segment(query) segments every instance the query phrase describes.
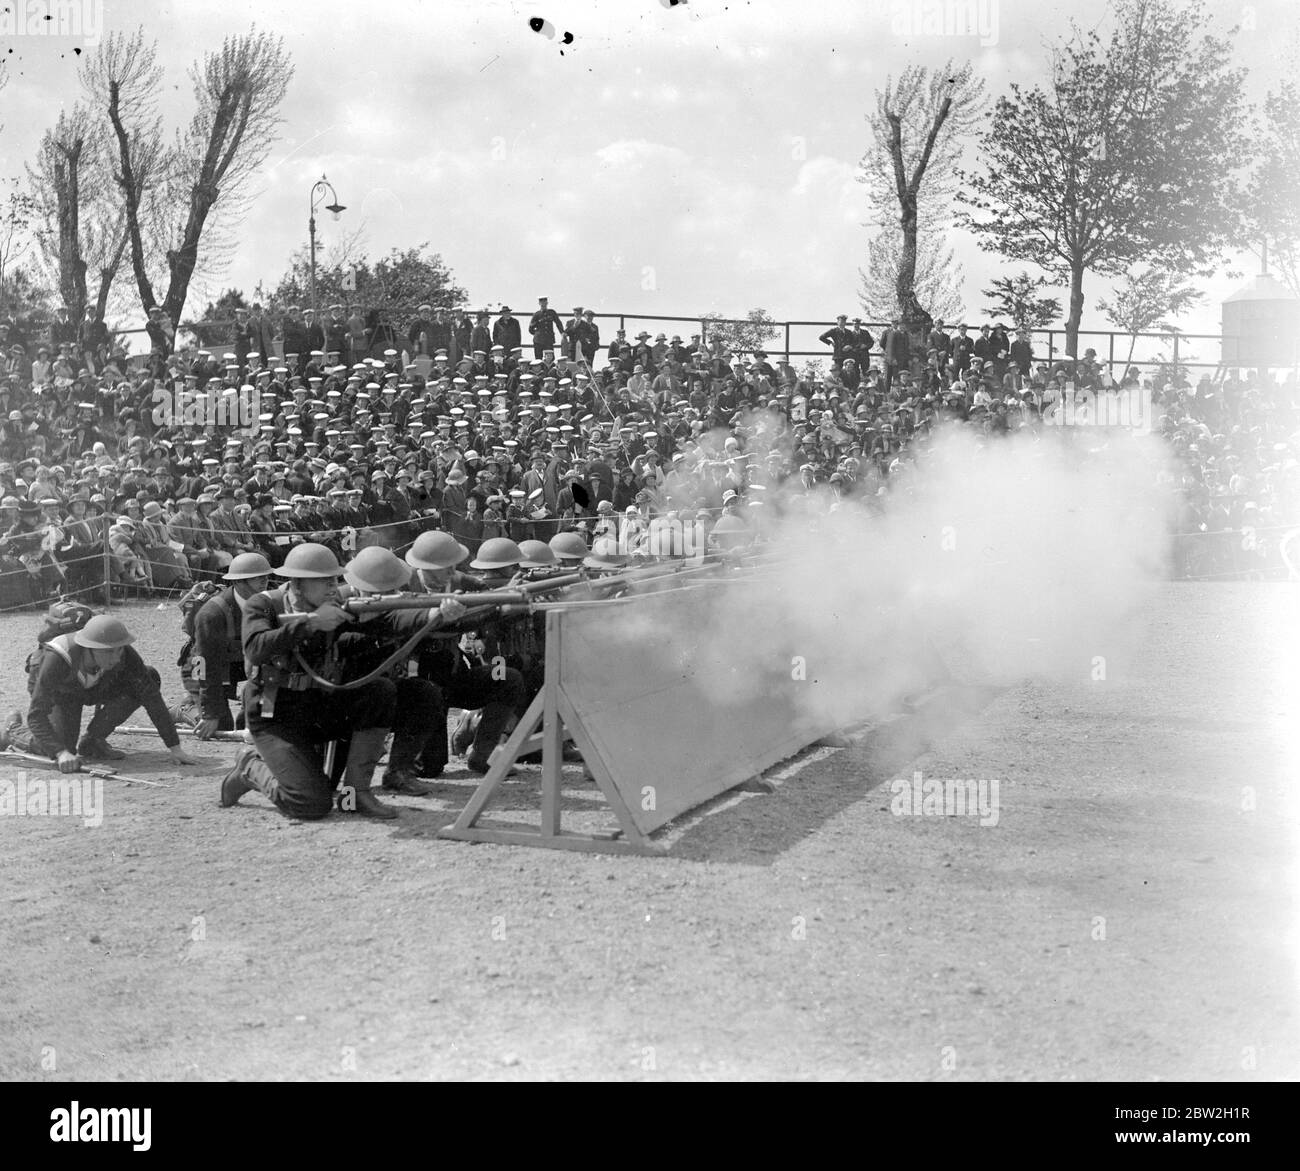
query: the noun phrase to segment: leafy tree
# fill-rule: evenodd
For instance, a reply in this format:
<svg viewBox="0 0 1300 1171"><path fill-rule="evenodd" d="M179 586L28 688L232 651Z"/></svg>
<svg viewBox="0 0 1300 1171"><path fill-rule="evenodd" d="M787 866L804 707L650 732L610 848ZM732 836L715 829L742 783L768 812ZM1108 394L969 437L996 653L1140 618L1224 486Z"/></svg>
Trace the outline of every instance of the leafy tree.
<svg viewBox="0 0 1300 1171"><path fill-rule="evenodd" d="M958 320L964 315L963 270L955 260L953 250L943 247L943 234L927 233L918 238L913 283L916 297L931 319ZM898 275L902 259L903 237L896 227L884 227L868 245L868 266L860 272L859 304L871 320L888 321L905 318L905 310L898 298Z"/></svg>
<svg viewBox="0 0 1300 1171"><path fill-rule="evenodd" d="M28 339L41 333L52 318L58 298L30 266L18 266L6 273L0 304L0 320L11 320L15 326L13 338L26 344Z"/></svg>
<svg viewBox="0 0 1300 1171"><path fill-rule="evenodd" d="M226 289L217 300L208 304L197 320L185 324L194 334L198 345L205 348L224 344L231 338L235 309L249 309L250 305L240 290Z"/></svg>
<svg viewBox="0 0 1300 1171"><path fill-rule="evenodd" d="M750 354L759 349L765 349L769 341L777 336L778 329L775 321L762 307L749 310L744 320L727 319L717 313L707 313L700 316L707 334L702 340L709 344L718 339L726 350L734 354Z"/></svg>
<svg viewBox="0 0 1300 1171"><path fill-rule="evenodd" d="M1207 274L1242 234L1240 185L1234 179L1245 136L1244 70L1230 66L1231 38L1203 33L1207 19L1202 1L1119 0L1116 25L1107 45L1095 33L1078 30L1054 54L1051 83L1025 93L1017 84L997 102L994 117L980 144L983 173L963 176L967 188L958 197L972 210L961 217L985 249L1032 264L1070 283L1066 349L1075 356L1083 309L1085 273L1120 276L1138 262L1185 274Z"/></svg>
<svg viewBox="0 0 1300 1171"><path fill-rule="evenodd" d="M348 263L335 263L323 268L318 260L316 283L318 301L322 308L332 303L361 306L365 310L378 309L397 326L415 318L419 305L427 303L436 308L451 309L464 306L469 298L466 291L454 283L454 278L439 254L428 254L428 242L404 250L394 249L386 256L373 261L358 258ZM290 305L310 306L310 255L304 247L291 256L289 269L269 291L259 284L254 297L277 314Z"/></svg>
<svg viewBox="0 0 1300 1171"><path fill-rule="evenodd" d="M998 278L982 293L994 307L984 310L984 315L996 320L1009 320L1016 328L1043 329L1061 317L1061 304L1058 298L1036 296L1038 291L1051 285L1044 277L1033 278L1026 270L1016 276Z"/></svg>
<svg viewBox="0 0 1300 1171"><path fill-rule="evenodd" d="M1300 297L1300 89L1291 81L1266 98L1258 164L1249 183L1247 205L1248 232L1261 251L1266 272L1271 258L1283 281L1294 295Z"/></svg>
<svg viewBox="0 0 1300 1171"><path fill-rule="evenodd" d="M7 286L14 280L14 273L31 248L31 236L29 230L35 211L32 198L17 192L11 192L0 204L0 319L7 312L12 312L11 304L16 294Z"/></svg>
<svg viewBox="0 0 1300 1171"><path fill-rule="evenodd" d="M1117 289L1114 303L1099 298L1097 306L1109 322L1130 335L1130 348L1124 364L1130 364L1138 334L1156 331L1167 334L1177 332L1164 318L1178 316L1202 299L1202 294L1182 282L1182 278L1177 274L1151 269L1143 273L1131 273Z"/></svg>

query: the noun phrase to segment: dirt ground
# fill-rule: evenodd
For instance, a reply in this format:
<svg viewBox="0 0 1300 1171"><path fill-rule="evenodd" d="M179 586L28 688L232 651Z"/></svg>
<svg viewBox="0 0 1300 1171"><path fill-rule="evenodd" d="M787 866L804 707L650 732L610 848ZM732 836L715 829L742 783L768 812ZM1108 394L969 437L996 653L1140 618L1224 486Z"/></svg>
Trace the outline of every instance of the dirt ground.
<svg viewBox="0 0 1300 1171"><path fill-rule="evenodd" d="M400 820L381 824L339 814L321 823L290 823L255 794L231 810L217 808L218 779L235 747L199 745L209 765L180 771L151 737L116 737L132 754L121 768L167 782L165 791L106 782L103 825L72 818L0 817L0 1076L9 1079L1046 1079L1286 1079L1300 1075L1295 926L1300 609L1292 586L1168 584L1147 608L1142 644L1095 681L1086 662L1070 680L942 691L920 710L861 730L848 749L815 749L773 771L777 791L726 799L669 832L669 857L614 857L436 840L472 791L468 772L450 769L434 799L399 798ZM969 816L894 816L889 782L919 772L930 778L998 778L1000 810L996 827ZM176 697L177 611L139 604L124 614ZM26 700L22 668L38 616L1 618L0 702L6 712ZM583 824L603 824L599 794L576 780L566 800ZM509 783L500 809L535 810L538 768Z"/></svg>

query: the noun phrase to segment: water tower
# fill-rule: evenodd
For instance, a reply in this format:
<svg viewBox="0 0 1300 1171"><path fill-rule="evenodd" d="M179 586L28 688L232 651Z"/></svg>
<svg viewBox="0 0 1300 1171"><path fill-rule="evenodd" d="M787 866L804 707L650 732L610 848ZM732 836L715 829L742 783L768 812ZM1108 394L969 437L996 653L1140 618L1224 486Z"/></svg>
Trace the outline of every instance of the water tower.
<svg viewBox="0 0 1300 1171"><path fill-rule="evenodd" d="M1294 297L1283 284L1267 273L1261 273L1247 285L1226 299L1222 305L1222 365L1226 367L1257 368L1294 368L1300 365L1300 298Z"/></svg>

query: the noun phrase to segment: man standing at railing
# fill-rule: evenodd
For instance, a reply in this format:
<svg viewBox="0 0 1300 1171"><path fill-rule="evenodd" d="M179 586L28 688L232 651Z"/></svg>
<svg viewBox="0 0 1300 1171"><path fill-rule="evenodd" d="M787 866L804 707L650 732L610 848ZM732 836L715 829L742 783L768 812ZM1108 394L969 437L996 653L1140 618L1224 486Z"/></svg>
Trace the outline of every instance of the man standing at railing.
<svg viewBox="0 0 1300 1171"><path fill-rule="evenodd" d="M884 391L889 394L893 381L901 372L909 369L910 361L910 339L899 318L895 318L888 329L882 332L880 343L885 375Z"/></svg>
<svg viewBox="0 0 1300 1171"><path fill-rule="evenodd" d="M290 354L304 356L308 353L310 348L307 344L307 329L302 317L300 306L291 305L286 308L282 326L282 336L283 352L286 360Z"/></svg>
<svg viewBox="0 0 1300 1171"><path fill-rule="evenodd" d="M575 332L578 348L577 356L589 367L593 364L600 345L599 329L594 319L594 311L586 308L583 313L583 320L578 326Z"/></svg>
<svg viewBox="0 0 1300 1171"><path fill-rule="evenodd" d="M1021 327L1017 332L1016 340L1010 344L1009 358L1018 376L1017 384L1018 388L1023 387L1029 379L1033 357L1030 330Z"/></svg>
<svg viewBox="0 0 1300 1171"><path fill-rule="evenodd" d="M174 335L174 330L169 332L164 321L161 309L156 306L150 306L147 311L148 317L145 330L150 340L152 352L165 357L171 354Z"/></svg>
<svg viewBox="0 0 1300 1171"><path fill-rule="evenodd" d="M325 325L326 350L338 355L340 362L350 366L352 362L351 353L351 336L348 324L343 315L344 311L341 303L328 306L329 317Z"/></svg>
<svg viewBox="0 0 1300 1171"><path fill-rule="evenodd" d="M856 342L854 333L847 325L847 315L840 314L836 320L836 325L822 334L818 340L823 344L828 344L832 346L832 367L840 367L845 357L852 356L852 352Z"/></svg>
<svg viewBox="0 0 1300 1171"><path fill-rule="evenodd" d="M508 354L521 346L521 331L520 322L512 316L512 309L507 305L501 308L498 320L494 323L492 331L492 343L501 345Z"/></svg>
<svg viewBox="0 0 1300 1171"><path fill-rule="evenodd" d="M547 297L539 297L539 310L533 314L529 324L529 332L532 338L535 358L541 359L544 352L554 348L557 330L563 332L563 324L557 312L549 307ZM501 342L508 352L513 348Z"/></svg>
<svg viewBox="0 0 1300 1171"><path fill-rule="evenodd" d="M419 356L430 356L438 350L447 348L445 339L434 339L434 325L431 319L432 305L425 303L418 307L416 316L412 321L407 331L407 350L412 358Z"/></svg>

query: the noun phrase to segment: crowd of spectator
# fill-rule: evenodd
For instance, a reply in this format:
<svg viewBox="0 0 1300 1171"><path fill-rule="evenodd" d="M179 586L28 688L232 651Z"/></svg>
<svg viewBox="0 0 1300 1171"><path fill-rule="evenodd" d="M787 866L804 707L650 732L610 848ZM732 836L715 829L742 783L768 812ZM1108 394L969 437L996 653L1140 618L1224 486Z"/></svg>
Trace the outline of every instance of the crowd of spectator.
<svg viewBox="0 0 1300 1171"><path fill-rule="evenodd" d="M895 321L874 338L863 322L842 316L822 337L828 361L799 370L760 349L733 352L722 337L619 331L605 342L589 308L562 317L542 298L530 317L419 307L412 321L396 326L380 312L334 305L319 323L311 311L290 307L275 326L259 306L237 312L224 345L199 349L156 308L148 314L149 355L133 360L92 310L78 327L64 313L35 341L0 323L0 609L102 585L106 544L110 576L119 591L178 589L221 570L241 551L258 550L277 564L295 543L311 539L335 545L341 555L374 541L399 549L426 528L445 527L472 550L491 536L546 539L561 530L618 537L633 555L682 552L648 540L654 526L760 535L774 515L884 509L896 473L945 422L972 429L991 443L1012 432L1105 420L1108 406L1140 396L1175 458L1162 478L1179 499L1177 572L1201 577L1280 574L1282 537L1300 518L1296 379L1234 372L1216 380L1166 368L1145 376L1134 366L1115 377L1090 349L1079 361L1038 362L1028 331L936 323L921 347Z"/></svg>

